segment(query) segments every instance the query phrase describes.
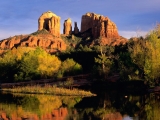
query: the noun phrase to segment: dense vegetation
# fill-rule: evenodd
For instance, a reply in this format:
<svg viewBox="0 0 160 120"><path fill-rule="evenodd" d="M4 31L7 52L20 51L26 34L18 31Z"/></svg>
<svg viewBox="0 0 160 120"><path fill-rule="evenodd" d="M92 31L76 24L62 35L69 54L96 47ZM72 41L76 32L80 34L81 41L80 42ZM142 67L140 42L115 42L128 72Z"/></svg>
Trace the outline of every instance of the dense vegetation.
<svg viewBox="0 0 160 120"><path fill-rule="evenodd" d="M18 47L20 48L10 50L6 53L0 58L0 76L1 82L13 82L20 81L37 79L46 78L52 78L55 76L60 76L62 77L64 73L70 72L71 75L77 73L82 70L81 66L72 59L68 59L63 61L60 60L57 56L48 54L47 52L40 48L33 49L26 47ZM65 64L65 67L61 67L64 66ZM65 63L68 62L68 64Z"/></svg>
<svg viewBox="0 0 160 120"><path fill-rule="evenodd" d="M159 85L160 71L160 25L158 24L155 29L151 31L144 37L131 38L125 45L113 46L108 46L100 45L89 47L85 45L83 40L79 37L74 36L68 37L64 37L65 41L69 44L72 42L77 45L75 47L71 46L65 51L51 55L46 52L40 48L35 49L26 47L21 47L10 50L1 56L0 61L0 78L1 82L14 82L28 80L32 80L44 78L53 78L58 77L56 78L67 76L87 73L91 73L96 78L103 80L107 80L109 76L116 74L120 74L120 81L139 80L143 80L147 84L151 86ZM71 41L72 37L74 37L75 41Z"/></svg>

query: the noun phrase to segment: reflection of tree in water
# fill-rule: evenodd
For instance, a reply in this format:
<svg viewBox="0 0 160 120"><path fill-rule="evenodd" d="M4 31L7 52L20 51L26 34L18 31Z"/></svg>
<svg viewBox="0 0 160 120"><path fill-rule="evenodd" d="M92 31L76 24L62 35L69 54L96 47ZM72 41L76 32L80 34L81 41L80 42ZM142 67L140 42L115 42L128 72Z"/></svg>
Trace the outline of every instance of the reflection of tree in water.
<svg viewBox="0 0 160 120"><path fill-rule="evenodd" d="M45 119L58 118L62 117L68 120L77 120L81 119L86 120L101 120L106 119L110 120L115 119L123 119L122 116L124 115L128 115L134 118L134 117L139 116L139 120L159 120L160 116L159 111L160 113L160 99L159 95L155 94L141 95L128 95L116 92L110 92L106 93L102 93L97 96L93 97L85 97L87 98L76 97L68 96L70 97L60 96L38 95L19 95L21 94L15 95L8 94L1 96L0 97L0 116L5 113L6 115L7 113L8 118L14 117L15 118L26 118L27 116L31 116L28 118L34 118L34 119L38 118Z"/></svg>
<svg viewBox="0 0 160 120"><path fill-rule="evenodd" d="M83 118L85 120L99 120L106 119L111 120L111 118L118 119L124 119L121 117L127 115L133 118L138 118L141 120L159 120L160 116L159 111L160 113L160 97L156 97L158 96L154 94L142 95L128 95L116 92L110 92L108 93L102 93L100 96L96 97L89 98L85 98L79 103L75 106L79 111L78 111L80 115L80 118Z"/></svg>
<svg viewBox="0 0 160 120"><path fill-rule="evenodd" d="M34 111L39 109L40 102L39 101L35 96L30 97L26 96L25 97L19 100L18 101L19 105L21 105L24 110L30 111Z"/></svg>
<svg viewBox="0 0 160 120"><path fill-rule="evenodd" d="M160 118L160 113L159 115L160 111L160 95L158 94L150 93L152 94L148 94L147 96L144 96L144 100L142 105L141 107L141 111L139 113L140 118L142 118L142 120L159 120Z"/></svg>
<svg viewBox="0 0 160 120"><path fill-rule="evenodd" d="M121 115L117 113L115 108L113 107L111 102L109 98L111 98L106 94L103 96L95 97L83 98L83 100L74 107L78 109L79 117L84 120L97 120L110 119L111 117L114 118L116 116L123 118L120 116Z"/></svg>
<svg viewBox="0 0 160 120"><path fill-rule="evenodd" d="M4 98L0 100L0 117L3 111L8 117L9 118L13 119L26 118L32 118L33 120L38 118L40 119L44 119L59 118L64 118L68 116L68 111L67 107L71 109L73 108L75 104L79 102L82 98L78 97L72 97L58 96L40 95L24 95L20 94L14 95L4 94L3 97ZM71 110L71 114L75 115Z"/></svg>

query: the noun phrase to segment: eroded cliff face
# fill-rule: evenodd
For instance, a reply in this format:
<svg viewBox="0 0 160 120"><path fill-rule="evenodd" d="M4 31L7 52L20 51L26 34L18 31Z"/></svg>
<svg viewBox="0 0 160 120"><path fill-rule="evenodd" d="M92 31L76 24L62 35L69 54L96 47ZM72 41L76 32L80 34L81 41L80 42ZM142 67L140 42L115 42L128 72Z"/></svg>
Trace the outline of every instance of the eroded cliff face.
<svg viewBox="0 0 160 120"><path fill-rule="evenodd" d="M0 53L4 53L2 52L8 49L11 49L15 47L34 47L32 48L40 47L47 51L47 52L52 53L59 51L67 50L66 49L67 45L66 44L61 38L53 37L53 35L51 34L41 34L37 35L32 35L18 36L10 38L3 40L0 42L0 46L1 50Z"/></svg>
<svg viewBox="0 0 160 120"><path fill-rule="evenodd" d="M71 35L72 33L72 22L70 18L68 18L68 19L64 21L64 28L63 33L66 35Z"/></svg>
<svg viewBox="0 0 160 120"><path fill-rule="evenodd" d="M82 16L81 25L81 33L82 33L90 29L91 29L92 34L93 38L105 37L108 38L119 38L117 27L114 22L113 22L107 17L105 17L101 15L93 13L86 13L86 14Z"/></svg>
<svg viewBox="0 0 160 120"><path fill-rule="evenodd" d="M48 11L44 13L43 13L38 20L38 30L46 29L48 31L53 35L57 37L60 37L60 17L53 13L54 12Z"/></svg>

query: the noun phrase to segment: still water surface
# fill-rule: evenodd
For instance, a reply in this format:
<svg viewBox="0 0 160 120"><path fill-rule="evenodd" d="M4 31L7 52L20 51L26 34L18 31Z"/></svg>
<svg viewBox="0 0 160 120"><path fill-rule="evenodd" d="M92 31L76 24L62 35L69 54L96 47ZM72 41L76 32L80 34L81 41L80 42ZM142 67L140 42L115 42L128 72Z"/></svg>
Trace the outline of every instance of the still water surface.
<svg viewBox="0 0 160 120"><path fill-rule="evenodd" d="M152 93L148 94L135 95L120 93L116 91L110 91L106 92L102 92L97 95L98 96L92 97L84 97L62 96L42 95L20 94L12 94L0 93L0 120L160 120L160 98L159 94Z"/></svg>

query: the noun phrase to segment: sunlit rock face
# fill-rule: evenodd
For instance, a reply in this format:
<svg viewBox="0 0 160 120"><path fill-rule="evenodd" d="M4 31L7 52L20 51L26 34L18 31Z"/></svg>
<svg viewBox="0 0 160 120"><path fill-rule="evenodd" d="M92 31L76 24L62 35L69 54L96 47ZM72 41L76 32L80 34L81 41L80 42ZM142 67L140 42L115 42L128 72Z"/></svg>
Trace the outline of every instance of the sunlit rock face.
<svg viewBox="0 0 160 120"><path fill-rule="evenodd" d="M93 13L86 13L86 14L82 16L81 25L81 33L82 33L90 29L92 30L92 32L93 38L97 38L101 36L101 37L112 38L119 38L119 36L118 32L117 27L114 22L113 22L107 17L105 17L101 15Z"/></svg>
<svg viewBox="0 0 160 120"><path fill-rule="evenodd" d="M26 38L26 36L20 36L22 35L18 36L19 37L16 36L2 40L0 42L0 48L2 49L6 49L4 50L8 49L11 49L17 45L20 45L18 44L22 41L20 40Z"/></svg>
<svg viewBox="0 0 160 120"><path fill-rule="evenodd" d="M68 18L68 19L64 21L64 28L63 33L66 35L71 35L72 33L72 22L70 18Z"/></svg>
<svg viewBox="0 0 160 120"><path fill-rule="evenodd" d="M35 35L23 36L22 37L20 36L14 37L0 41L0 47L1 49L0 54L2 54L6 50L15 48L20 47L31 47L33 48L40 47L47 51L48 53L52 53L57 52L57 50L59 51L66 50L67 45L66 44L61 38L54 37L50 34L38 34L40 35L37 35L33 36Z"/></svg>
<svg viewBox="0 0 160 120"><path fill-rule="evenodd" d="M43 13L38 20L38 30L46 29L47 30L52 34L57 37L60 37L60 17L53 13L54 12L48 11L44 13Z"/></svg>

